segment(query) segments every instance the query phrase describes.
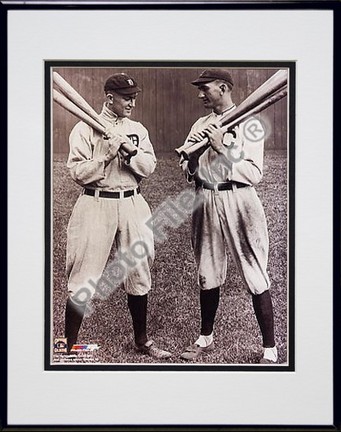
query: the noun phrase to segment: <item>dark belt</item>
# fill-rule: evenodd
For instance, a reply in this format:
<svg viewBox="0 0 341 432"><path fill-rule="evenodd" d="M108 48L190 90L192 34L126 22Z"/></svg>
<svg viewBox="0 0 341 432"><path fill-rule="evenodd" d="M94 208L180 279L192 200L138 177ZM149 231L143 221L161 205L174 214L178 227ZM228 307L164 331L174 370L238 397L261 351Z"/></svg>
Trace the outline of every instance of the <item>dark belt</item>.
<svg viewBox="0 0 341 432"><path fill-rule="evenodd" d="M241 188L249 186L249 185L242 183L234 181L224 182L215 183L211 183L199 180L195 180L196 188L200 188L201 187L205 189L223 191L228 190L232 190L234 184L237 188Z"/></svg>
<svg viewBox="0 0 341 432"><path fill-rule="evenodd" d="M124 191L123 194L119 192L99 191L99 195L97 195L101 198L105 198L118 199L122 197L126 198L134 195L136 190L136 194L140 194L140 188L138 187L137 189ZM84 189L84 194L86 195L95 196L95 191L97 190L91 189Z"/></svg>

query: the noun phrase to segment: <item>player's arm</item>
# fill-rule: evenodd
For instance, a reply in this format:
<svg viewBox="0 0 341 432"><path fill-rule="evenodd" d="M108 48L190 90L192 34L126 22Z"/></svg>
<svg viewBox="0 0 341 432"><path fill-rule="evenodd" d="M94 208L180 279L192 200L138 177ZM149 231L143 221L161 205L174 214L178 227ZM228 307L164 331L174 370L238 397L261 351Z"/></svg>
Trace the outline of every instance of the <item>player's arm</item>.
<svg viewBox="0 0 341 432"><path fill-rule="evenodd" d="M219 157L223 157L229 162L229 172L228 179L247 184L254 185L258 184L262 177L263 161L264 139L260 139L257 141L249 141L243 132L243 125L238 126L233 129L232 133L227 133L223 134L222 130L212 125L205 130L210 141L210 145L216 152ZM261 123L256 119L253 121L257 122L257 131L262 128Z"/></svg>
<svg viewBox="0 0 341 432"><path fill-rule="evenodd" d="M153 147L150 141L149 136L147 129L140 124L138 132L140 142L137 148L137 154L133 156L129 159L125 161L126 166L130 169L133 173L142 178L146 178L150 176L154 171L156 166L156 158ZM127 137L128 141L130 139Z"/></svg>
<svg viewBox="0 0 341 432"><path fill-rule="evenodd" d="M70 148L67 166L74 181L75 181L82 186L101 180L105 177L105 169L109 162L116 157L118 151L119 145L118 141L114 139L108 140L108 151L107 153L96 158L93 157L93 149L92 145L93 137L93 130L89 126L82 122L80 122L72 129L69 139Z"/></svg>
<svg viewBox="0 0 341 432"><path fill-rule="evenodd" d="M203 147L199 150L191 154L188 160L185 160L182 156L179 163L183 170L185 174L187 181L190 182L192 181L199 168L199 159L200 157L206 149L206 147ZM198 131L195 123L192 128L185 141L184 145L188 144L202 141L205 136L202 131Z"/></svg>
<svg viewBox="0 0 341 432"><path fill-rule="evenodd" d="M259 133L260 138L257 140L250 140L244 132L244 126L242 123L237 130L237 139L242 140L242 151L238 151L238 155L234 155L231 153L236 159L232 166L232 171L231 178L235 181L252 185L257 185L261 180L263 176L264 139L264 133ZM258 131L264 131L261 123L256 119L252 119ZM250 125L250 119L247 124Z"/></svg>

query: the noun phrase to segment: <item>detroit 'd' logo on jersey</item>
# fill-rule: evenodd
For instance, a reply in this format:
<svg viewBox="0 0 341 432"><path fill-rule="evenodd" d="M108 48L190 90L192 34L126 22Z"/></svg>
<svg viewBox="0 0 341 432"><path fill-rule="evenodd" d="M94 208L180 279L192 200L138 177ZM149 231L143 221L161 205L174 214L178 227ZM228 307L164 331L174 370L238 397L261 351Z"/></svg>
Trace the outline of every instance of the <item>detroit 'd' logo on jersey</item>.
<svg viewBox="0 0 341 432"><path fill-rule="evenodd" d="M127 135L133 144L138 147L139 145L139 136L135 134L129 134Z"/></svg>

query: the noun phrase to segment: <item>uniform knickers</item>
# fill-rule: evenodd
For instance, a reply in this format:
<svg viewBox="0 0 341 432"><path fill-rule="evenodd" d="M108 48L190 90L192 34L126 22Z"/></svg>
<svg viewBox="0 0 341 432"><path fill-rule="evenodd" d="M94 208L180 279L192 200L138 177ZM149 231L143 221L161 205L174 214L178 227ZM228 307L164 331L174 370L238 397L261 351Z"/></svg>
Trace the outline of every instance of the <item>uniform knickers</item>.
<svg viewBox="0 0 341 432"><path fill-rule="evenodd" d="M68 288L72 297L77 293L81 301L83 296L92 296L98 288L96 285L100 278L106 265L114 240L117 251L114 260L107 265L107 275L103 275L101 280L106 290L114 290L122 283L127 293L134 295L144 295L150 290L151 284L150 266L154 258L153 232L145 223L151 216L149 206L141 195L118 199L99 198L83 195L78 198L68 225L67 260L67 265L66 269L69 281Z"/></svg>
<svg viewBox="0 0 341 432"><path fill-rule="evenodd" d="M216 192L205 189L198 188L193 218L192 231L192 243L198 270L198 284L203 289L211 289L224 283L227 271L227 261L226 246L228 246L244 281L252 294L260 294L268 289L270 285L269 278L266 270L268 257L268 244L269 246L267 227L264 211L256 192L253 187L245 187L240 189Z"/></svg>

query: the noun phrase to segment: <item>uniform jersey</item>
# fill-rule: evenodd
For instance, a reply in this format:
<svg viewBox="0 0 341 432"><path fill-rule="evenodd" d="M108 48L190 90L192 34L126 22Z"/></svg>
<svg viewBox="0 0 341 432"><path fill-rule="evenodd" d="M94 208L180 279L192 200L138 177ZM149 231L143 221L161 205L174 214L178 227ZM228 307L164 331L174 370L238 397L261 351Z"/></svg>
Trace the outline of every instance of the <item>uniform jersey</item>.
<svg viewBox="0 0 341 432"><path fill-rule="evenodd" d="M106 168L102 158L107 153L109 146L108 141L103 139L102 135L83 122L79 122L72 131L69 138L70 150L67 166L69 169L72 177L79 185L109 191L127 190L136 188L141 178L147 177L154 171L156 164L156 160L154 152L147 129L139 122L133 121L128 118L119 118L104 105L102 112L100 115L106 121L115 126L115 130L118 134L126 135L137 148L137 154L131 160L128 165L120 153Z"/></svg>
<svg viewBox="0 0 341 432"><path fill-rule="evenodd" d="M255 185L259 183L263 174L263 163L264 139L254 141L248 140L242 130L250 124L249 121L240 124L239 129L242 135L242 140L234 139L230 133L224 134L224 154L227 160L225 164L220 158L220 162L225 168L220 170L215 169L217 162L217 152L210 147L199 159L199 167L197 173L197 177L202 180L210 182L222 182L230 180L251 185ZM192 127L184 144L188 143L189 136L195 133L203 131L208 125L217 123L226 112L219 115L213 112L208 115L197 120ZM252 119L252 124L259 131L263 130L261 123L257 119ZM187 171L187 163L185 160L182 165L187 174L188 181L192 181L192 176Z"/></svg>

